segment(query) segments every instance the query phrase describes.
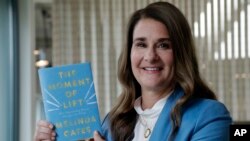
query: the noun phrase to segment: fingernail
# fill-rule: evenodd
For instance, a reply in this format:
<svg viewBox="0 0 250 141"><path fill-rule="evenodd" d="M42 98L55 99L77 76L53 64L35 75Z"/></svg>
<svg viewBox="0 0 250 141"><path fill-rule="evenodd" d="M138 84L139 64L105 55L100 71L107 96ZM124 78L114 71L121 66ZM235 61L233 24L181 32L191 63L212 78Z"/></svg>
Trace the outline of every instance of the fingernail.
<svg viewBox="0 0 250 141"><path fill-rule="evenodd" d="M51 124L50 123L49 128L53 129L53 125Z"/></svg>
<svg viewBox="0 0 250 141"><path fill-rule="evenodd" d="M56 133L54 132L52 132L52 136L56 136Z"/></svg>

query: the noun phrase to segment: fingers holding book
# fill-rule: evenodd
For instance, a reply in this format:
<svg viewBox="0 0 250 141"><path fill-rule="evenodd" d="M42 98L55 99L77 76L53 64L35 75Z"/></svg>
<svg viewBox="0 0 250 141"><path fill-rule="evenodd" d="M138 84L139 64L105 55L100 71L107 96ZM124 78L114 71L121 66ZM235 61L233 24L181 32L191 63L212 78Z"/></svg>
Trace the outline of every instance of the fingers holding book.
<svg viewBox="0 0 250 141"><path fill-rule="evenodd" d="M50 123L49 122L44 120L41 120L37 122L37 125L35 133L35 141L51 141L55 140L56 133L55 132L53 128L55 127Z"/></svg>

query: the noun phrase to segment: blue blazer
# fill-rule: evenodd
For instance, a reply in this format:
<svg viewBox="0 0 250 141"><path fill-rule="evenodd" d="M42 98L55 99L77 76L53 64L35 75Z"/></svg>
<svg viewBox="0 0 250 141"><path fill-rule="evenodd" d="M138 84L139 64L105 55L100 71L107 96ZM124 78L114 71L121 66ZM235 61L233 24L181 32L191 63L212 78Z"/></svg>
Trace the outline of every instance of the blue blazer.
<svg viewBox="0 0 250 141"><path fill-rule="evenodd" d="M228 111L225 106L221 103L215 100L206 99L198 98L193 100L188 104L184 108L182 112L183 113L180 127L173 141L229 141L229 127L232 122L232 120ZM172 124L170 114L172 109L176 103L179 98L184 94L182 88L177 88L169 97L160 115L152 132L151 136L149 140L152 141L168 141L172 130ZM103 132L102 134L106 141L113 141L112 138L108 116L104 120L102 126Z"/></svg>

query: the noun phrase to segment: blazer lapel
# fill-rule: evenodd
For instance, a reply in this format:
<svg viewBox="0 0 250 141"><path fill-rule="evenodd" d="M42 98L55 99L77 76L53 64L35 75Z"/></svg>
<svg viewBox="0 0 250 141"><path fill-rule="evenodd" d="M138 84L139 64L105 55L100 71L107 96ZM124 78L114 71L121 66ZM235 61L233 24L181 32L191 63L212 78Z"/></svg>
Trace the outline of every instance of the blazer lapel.
<svg viewBox="0 0 250 141"><path fill-rule="evenodd" d="M179 98L183 95L183 90L179 87L178 86L172 94L171 94L167 100L167 101L162 110L161 114L160 114L158 119L154 128L151 136L149 141L158 141L162 140L167 141L168 138L170 134L172 127L171 127L172 125L170 115L171 111L173 107L176 103Z"/></svg>

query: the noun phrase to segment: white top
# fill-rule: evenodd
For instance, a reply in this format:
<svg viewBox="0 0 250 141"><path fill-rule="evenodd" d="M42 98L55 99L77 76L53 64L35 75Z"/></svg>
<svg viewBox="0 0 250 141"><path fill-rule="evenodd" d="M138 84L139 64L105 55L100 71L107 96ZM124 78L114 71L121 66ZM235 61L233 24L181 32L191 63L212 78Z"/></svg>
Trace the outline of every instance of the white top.
<svg viewBox="0 0 250 141"><path fill-rule="evenodd" d="M155 124L165 104L167 99L172 92L171 91L168 95L156 102L152 108L150 109L148 109L142 110L141 103L141 97L137 98L134 105L134 108L139 116L139 117L134 130L134 137L132 141L148 141L151 135ZM147 131L145 130L150 129ZM148 137L145 137L146 136Z"/></svg>

